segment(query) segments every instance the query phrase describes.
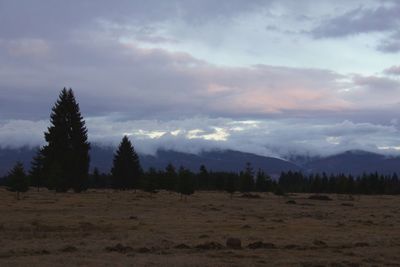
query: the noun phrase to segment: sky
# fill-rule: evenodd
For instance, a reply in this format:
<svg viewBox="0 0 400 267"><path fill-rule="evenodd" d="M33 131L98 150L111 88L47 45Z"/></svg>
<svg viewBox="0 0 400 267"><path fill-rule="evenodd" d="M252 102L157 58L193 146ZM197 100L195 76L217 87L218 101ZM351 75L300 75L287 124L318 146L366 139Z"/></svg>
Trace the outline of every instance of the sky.
<svg viewBox="0 0 400 267"><path fill-rule="evenodd" d="M160 148L193 153L215 149L231 149L268 156L285 157L292 155L329 155L353 149L400 155L400 1L382 0L338 0L334 1L288 0L145 0L70 0L0 0L0 148L44 145L43 133L49 125L49 115L61 89L65 87L73 89L88 127L90 142L116 146L124 134L129 136L140 153L153 154Z"/></svg>

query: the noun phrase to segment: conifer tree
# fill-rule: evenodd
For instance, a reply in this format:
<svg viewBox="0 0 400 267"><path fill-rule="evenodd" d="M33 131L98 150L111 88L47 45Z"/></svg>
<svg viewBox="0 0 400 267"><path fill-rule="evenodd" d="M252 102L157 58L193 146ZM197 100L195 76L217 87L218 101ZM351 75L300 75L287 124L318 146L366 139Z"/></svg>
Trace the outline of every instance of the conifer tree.
<svg viewBox="0 0 400 267"><path fill-rule="evenodd" d="M95 167L91 176L91 186L95 188L100 188L104 187L103 180L102 182L101 176L97 167Z"/></svg>
<svg viewBox="0 0 400 267"><path fill-rule="evenodd" d="M243 192L243 193L252 191L254 188L254 172L250 163L247 163L246 166L245 171L241 173L240 178L240 191Z"/></svg>
<svg viewBox="0 0 400 267"><path fill-rule="evenodd" d="M177 186L177 174L174 166L170 163L166 166L165 170L163 182L163 186L165 190L171 191L175 191Z"/></svg>
<svg viewBox="0 0 400 267"><path fill-rule="evenodd" d="M43 169L48 183L48 187L53 188L59 192L64 192L71 188L76 192L80 192L87 189L89 175L88 175L90 159L89 154L90 145L88 141L87 130L84 121L72 90L64 88L61 92L57 101L52 109L50 119L51 125L45 134L45 139L47 143L42 149L43 163Z"/></svg>
<svg viewBox="0 0 400 267"><path fill-rule="evenodd" d="M230 194L230 198L232 199L233 195L234 194L236 190L235 179L235 175L229 174L228 173L225 177L224 184L224 190L228 193Z"/></svg>
<svg viewBox="0 0 400 267"><path fill-rule="evenodd" d="M20 192L24 192L28 191L29 187L29 181L27 176L25 173L23 165L21 162L17 162L16 164L10 172L7 179L7 188L9 191L16 192L17 197L18 201L20 198L19 196Z"/></svg>
<svg viewBox="0 0 400 267"><path fill-rule="evenodd" d="M151 167L148 171L144 176L143 181L143 187L144 191L154 193L156 193L158 188L158 179L160 175L159 174L156 170L155 168Z"/></svg>
<svg viewBox="0 0 400 267"><path fill-rule="evenodd" d="M181 195L181 200L183 195L184 196L186 201L188 195L190 195L194 193L194 183L193 174L188 170L182 167L181 167L179 171L178 191Z"/></svg>
<svg viewBox="0 0 400 267"><path fill-rule="evenodd" d="M400 194L400 188L399 179L397 173L394 173L390 179L390 193L393 194Z"/></svg>
<svg viewBox="0 0 400 267"><path fill-rule="evenodd" d="M84 121L80 111L79 105L76 101L73 91L70 89L68 92L68 97L71 109L70 113L71 119L71 143L73 151L73 156L72 175L71 179L72 183L72 188L75 192L79 192L87 190L89 181L89 173L90 157L89 155L90 145L88 141L88 132Z"/></svg>
<svg viewBox="0 0 400 267"><path fill-rule="evenodd" d="M204 165L201 165L199 171L198 176L197 174L198 180L198 188L202 190L207 190L209 186L209 173Z"/></svg>
<svg viewBox="0 0 400 267"><path fill-rule="evenodd" d="M30 168L29 174L30 180L32 185L37 187L37 191L39 191L39 188L45 184L45 182L43 179L44 175L43 170L43 166L44 160L43 153L42 149L38 149L36 153L36 155L33 159L31 163L31 170Z"/></svg>
<svg viewBox="0 0 400 267"><path fill-rule="evenodd" d="M256 191L261 192L266 192L267 190L268 185L267 176L261 169L259 169L256 176L256 184L255 182Z"/></svg>
<svg viewBox="0 0 400 267"><path fill-rule="evenodd" d="M139 158L127 136L124 136L119 146L117 151L114 156L113 165L111 172L113 177L113 187L117 189L125 190L132 189L136 189L141 175L142 171L139 160Z"/></svg>

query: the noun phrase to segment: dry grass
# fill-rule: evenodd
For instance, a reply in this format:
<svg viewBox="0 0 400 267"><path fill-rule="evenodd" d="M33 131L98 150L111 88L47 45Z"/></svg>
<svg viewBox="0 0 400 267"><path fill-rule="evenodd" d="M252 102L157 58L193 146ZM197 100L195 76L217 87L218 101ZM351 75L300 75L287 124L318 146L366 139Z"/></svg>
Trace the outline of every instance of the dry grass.
<svg viewBox="0 0 400 267"><path fill-rule="evenodd" d="M214 192L197 192L184 203L177 194L165 192L156 194L94 190L81 194L56 194L44 190L40 192L31 191L23 195L22 201L16 201L13 193L0 189L0 266L201 266L385 266L400 266L400 197L390 196L363 196L350 201L331 195L332 201L309 200L307 195L290 196L294 201L288 203L289 197L280 197L269 194L260 194L261 199L247 199L236 196L231 200L227 194ZM241 238L243 249L235 250L226 248L226 240L230 237ZM267 243L263 248L251 249L246 246L259 241ZM214 247L207 244L214 241ZM203 244L203 248L196 247Z"/></svg>

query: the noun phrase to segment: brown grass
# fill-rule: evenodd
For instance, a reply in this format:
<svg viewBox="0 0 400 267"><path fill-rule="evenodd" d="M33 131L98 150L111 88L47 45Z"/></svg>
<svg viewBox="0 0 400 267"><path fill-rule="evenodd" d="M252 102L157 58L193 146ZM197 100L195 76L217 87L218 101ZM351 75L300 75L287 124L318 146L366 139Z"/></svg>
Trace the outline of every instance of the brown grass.
<svg viewBox="0 0 400 267"><path fill-rule="evenodd" d="M332 201L309 200L307 195L300 194L287 197L280 197L269 194L260 194L260 199L241 198L239 194L230 199L228 194L213 192L197 192L186 201L179 201L179 195L167 192L155 194L140 192L116 192L109 190L94 190L81 194L57 194L44 190L37 192L33 190L23 195L21 201L16 201L15 195L0 188L0 266L213 266L400 266L400 196L363 196L350 200L330 194ZM226 240L230 237L240 238L243 248L236 250L226 248ZM288 205L288 199L296 200Z"/></svg>

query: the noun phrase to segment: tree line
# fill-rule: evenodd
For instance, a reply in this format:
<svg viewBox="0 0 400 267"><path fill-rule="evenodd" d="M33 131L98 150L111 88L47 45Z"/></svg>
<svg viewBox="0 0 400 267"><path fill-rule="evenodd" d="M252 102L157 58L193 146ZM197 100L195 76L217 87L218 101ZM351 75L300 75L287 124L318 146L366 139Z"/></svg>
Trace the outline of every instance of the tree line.
<svg viewBox="0 0 400 267"><path fill-rule="evenodd" d="M91 188L111 188L121 190L134 190L139 189L149 192L156 192L160 190L174 191L186 196L197 190L204 190L225 191L232 195L236 190L244 193L251 192L274 192L281 195L286 192L317 193L359 194L400 194L400 184L397 174L390 176L384 176L377 173L361 175L357 177L342 174L338 175L317 174L305 175L300 172L283 172L278 180L274 180L262 170L254 171L249 162L240 173L226 172L214 172L201 165L197 174L182 166L176 167L171 164L167 165L163 171L151 168L145 172L141 167L139 158L128 136L123 137L114 156L112 169L109 174L100 174L97 168L89 175L89 169L90 159L89 155L90 145L88 141L88 132L72 89L63 88L58 99L54 105L50 117L50 125L44 135L46 144L38 150L32 161L31 168L26 175L22 163L17 163L3 182L9 190L17 192L19 198L19 192L24 192L28 190L29 186L44 187L57 192L65 192L71 189L78 193Z"/></svg>
<svg viewBox="0 0 400 267"><path fill-rule="evenodd" d="M283 191L297 193L325 193L348 194L364 194L368 195L375 194L400 194L400 182L397 174L395 173L391 175L381 175L376 172L367 174L367 173L354 177L353 175L340 174L334 175L332 174L328 176L326 173L318 174L305 175L300 172L293 172L289 171L281 174L278 185Z"/></svg>
<svg viewBox="0 0 400 267"><path fill-rule="evenodd" d="M172 164L168 164L165 169L161 170L150 168L140 176L133 188L143 190L149 192L154 192L161 190L180 192L186 187L189 192L200 191L224 191L231 194L235 192L247 193L254 192L272 192L278 195L282 195L286 193L311 193L318 194L322 193L333 194L337 194L392 195L400 194L400 181L396 173L392 175L380 175L377 173L363 174L355 177L351 175L341 174L332 174L328 176L326 173L305 175L301 172L281 172L279 179L273 179L261 169L254 171L250 163L247 163L243 171L238 173L234 172L214 172L201 165L198 172L193 172L182 167L176 169ZM100 173L96 168L89 179L91 188L113 188L113 182L114 178L112 174Z"/></svg>

